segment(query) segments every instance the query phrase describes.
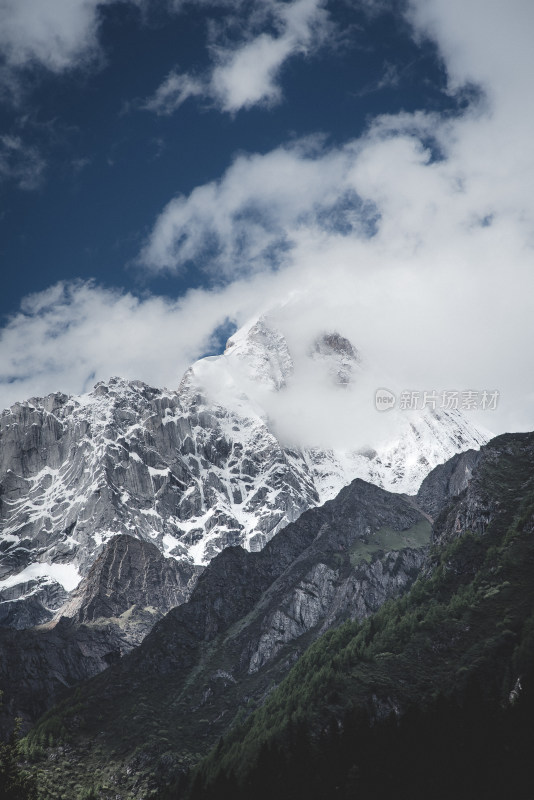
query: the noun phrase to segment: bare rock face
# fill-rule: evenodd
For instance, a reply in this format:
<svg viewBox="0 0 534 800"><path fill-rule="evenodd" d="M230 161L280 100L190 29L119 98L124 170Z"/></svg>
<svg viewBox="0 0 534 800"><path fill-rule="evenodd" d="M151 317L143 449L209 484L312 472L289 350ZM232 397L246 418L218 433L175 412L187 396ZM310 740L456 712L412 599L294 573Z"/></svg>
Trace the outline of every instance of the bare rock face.
<svg viewBox="0 0 534 800"><path fill-rule="evenodd" d="M79 623L92 622L101 619L119 617L134 608L151 610L154 615L162 616L168 611L188 599L197 576L201 570L187 562L178 562L173 559L165 559L155 545L125 534L119 534L111 540L93 565L88 575L72 594L71 600L61 609L62 616L72 619Z"/></svg>
<svg viewBox="0 0 534 800"><path fill-rule="evenodd" d="M433 540L439 545L448 543L462 536L468 531L480 536L484 535L490 523L499 518L507 520L507 502L525 495L529 487L530 480L524 481L519 491L514 487L515 495L505 486L521 475L527 464L527 470L534 461L534 434L505 434L495 437L478 453L474 454L475 464L470 475L458 485L453 483L455 490L454 502L444 502L434 525ZM459 459L458 466L461 476L465 468Z"/></svg>
<svg viewBox="0 0 534 800"><path fill-rule="evenodd" d="M316 360L324 360L328 366L328 371L333 382L341 386L347 385L356 378L358 371L361 367L361 356L349 340L341 336L336 332L324 334L316 340L312 352L312 357Z"/></svg>
<svg viewBox="0 0 534 800"><path fill-rule="evenodd" d="M312 631L317 636L346 619L363 619L375 611L389 598L400 594L407 589L416 578L425 562L432 527L420 511L400 497L358 479L351 485L342 490L337 498L318 509L307 512L287 530L287 537L279 536L269 543L261 555L284 565L286 538L294 537L302 549L293 561L273 583L264 597L256 623L254 648L248 641L246 650L250 653L249 672L253 673L267 664L289 643Z"/></svg>
<svg viewBox="0 0 534 800"><path fill-rule="evenodd" d="M52 581L29 580L21 582L3 590L1 594L2 600L0 604L0 626L22 629L29 628L49 621L59 609L63 607L69 598L69 594L59 583Z"/></svg>
<svg viewBox="0 0 534 800"><path fill-rule="evenodd" d="M322 507L309 510L269 542L260 553L248 553L240 547L228 548L216 557L201 575L188 602L172 610L154 629L142 645L120 668L131 672L132 680L141 680L144 673L176 671L192 665L196 648L228 631L216 658L237 681L239 675L253 674L275 660L285 646L306 636L304 647L326 630L346 619L363 619L380 607L384 601L405 591L417 577L427 557L432 527L423 514L404 498L357 479Z"/></svg>
<svg viewBox="0 0 534 800"><path fill-rule="evenodd" d="M11 630L0 627L0 685L5 701L0 718L0 733L9 730L14 716L21 716L27 726L60 698L66 689L100 672L139 645L157 621L171 609L188 599L196 579L203 568L165 558L154 544L123 534L111 539L61 611L52 621L45 625L27 630Z"/></svg>
<svg viewBox="0 0 534 800"><path fill-rule="evenodd" d="M480 451L469 450L454 456L445 463L434 468L424 480L416 496L418 507L435 519L445 505L467 488L481 456Z"/></svg>

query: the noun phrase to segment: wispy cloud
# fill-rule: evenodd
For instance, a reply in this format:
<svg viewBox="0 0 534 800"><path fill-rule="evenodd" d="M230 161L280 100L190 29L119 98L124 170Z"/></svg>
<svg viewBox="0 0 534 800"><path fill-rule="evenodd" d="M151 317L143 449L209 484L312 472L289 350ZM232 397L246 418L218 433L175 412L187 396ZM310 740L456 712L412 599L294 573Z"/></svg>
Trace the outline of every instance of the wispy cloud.
<svg viewBox="0 0 534 800"><path fill-rule="evenodd" d="M61 128L56 119L37 122L35 109L39 104L27 102L29 95L45 73L59 74L73 69L86 68L99 63L101 53L98 39L101 7L113 0L0 0L0 102L14 110L15 117L10 127L0 137L0 181L9 182L24 190L34 190L42 186L52 149L57 143ZM72 166L76 172L86 164L85 160L76 159ZM137 4L143 0L128 0Z"/></svg>
<svg viewBox="0 0 534 800"><path fill-rule="evenodd" d="M294 0L290 2L278 2L271 0L262 4L254 4L239 29L239 39L231 44L215 40L211 46L211 67L201 76L195 76L175 70L170 73L154 94L145 102L144 107L159 114L171 114L188 99L195 96L208 99L223 111L231 113L257 105L269 106L279 102L282 97L280 74L284 65L290 58L308 54L322 45L332 31L325 0ZM216 31L225 38L227 32L227 26Z"/></svg>
<svg viewBox="0 0 534 800"><path fill-rule="evenodd" d="M0 139L0 180L14 181L21 189L28 190L36 189L40 184L47 164L36 146L25 143L19 135L2 135Z"/></svg>
<svg viewBox="0 0 534 800"><path fill-rule="evenodd" d="M382 75L377 79L367 84L355 93L357 97L364 97L367 95L387 89L391 89L395 88L400 84L403 74L407 72L414 62L404 66L402 68L393 63L386 62L383 67Z"/></svg>
<svg viewBox="0 0 534 800"><path fill-rule="evenodd" d="M201 96L205 96L206 90L204 81L186 74L180 74L173 70L158 88L154 95L145 102L143 107L147 110L156 112L157 114L164 115L171 114L185 102L189 97Z"/></svg>

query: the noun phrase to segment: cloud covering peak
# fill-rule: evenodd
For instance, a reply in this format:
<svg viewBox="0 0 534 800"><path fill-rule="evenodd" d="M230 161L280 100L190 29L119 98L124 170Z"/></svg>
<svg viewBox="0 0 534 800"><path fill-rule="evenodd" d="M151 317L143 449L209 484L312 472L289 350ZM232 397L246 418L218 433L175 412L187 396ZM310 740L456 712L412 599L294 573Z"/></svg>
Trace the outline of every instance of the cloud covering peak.
<svg viewBox="0 0 534 800"><path fill-rule="evenodd" d="M76 282L59 284L49 295L32 296L1 332L4 401L53 390L80 391L91 381L115 374L173 386L191 361L211 348L210 340L227 318L239 324L263 307L278 302L297 289L300 297L283 322L296 347L312 340L317 330L338 330L402 389L500 390L501 406L485 426L496 431L532 427L534 419L534 383L531 352L534 339L534 202L530 188L534 183L534 112L528 102L534 57L531 41L532 4L522 0L508 2L411 0L405 13L414 37L433 39L442 58L451 104L448 108L373 115L363 134L336 140L323 135L279 142L261 151L239 152L218 176L167 198L144 241L138 260L148 277L182 274L192 267L204 276L205 285L174 301ZM198 75L172 72L148 104L161 113L173 112L192 96L206 97L225 113L275 102L283 91L283 67L289 59L319 46L331 9L317 0L270 1L230 39L227 27L216 32L208 71Z"/></svg>

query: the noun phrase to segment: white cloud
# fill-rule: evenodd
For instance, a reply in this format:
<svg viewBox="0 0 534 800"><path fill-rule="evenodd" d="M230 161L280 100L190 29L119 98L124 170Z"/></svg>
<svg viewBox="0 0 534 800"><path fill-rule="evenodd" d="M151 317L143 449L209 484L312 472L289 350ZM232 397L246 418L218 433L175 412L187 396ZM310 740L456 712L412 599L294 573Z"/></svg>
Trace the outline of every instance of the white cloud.
<svg viewBox="0 0 534 800"><path fill-rule="evenodd" d="M456 0L410 0L408 15L420 35L429 35L436 41L445 60L451 91L455 91L466 82L481 84L501 103L506 104L511 95L517 101L517 94L531 85L532 49L529 45L534 21L534 7L530 0L513 0L505 4L497 0L470 0L466 3Z"/></svg>
<svg viewBox="0 0 534 800"><path fill-rule="evenodd" d="M98 6L105 4L97 0L10 0L0 0L0 49L8 65L14 69L36 64L55 72L60 72L76 64L93 56L97 47L98 13Z"/></svg>
<svg viewBox="0 0 534 800"><path fill-rule="evenodd" d="M0 373L15 380L3 388L13 399L56 389L79 392L90 375L96 380L117 373L175 387L182 369L203 350L212 330L227 316L243 322L246 316L299 290L301 297L280 321L295 347L306 348L318 330L338 330L362 350L371 364L391 378L391 388L501 390L499 412L480 416L483 424L496 431L534 427L534 373L532 369L534 270L534 158L532 152L534 114L528 103L527 81L534 72L534 53L529 43L530 6L518 0L505 4L472 2L460 4L429 0L412 4L411 18L420 34L430 30L440 46L451 79L450 91L461 91L465 80L480 82L484 95L459 115L403 114L376 119L364 137L334 149L319 139L278 148L264 155L240 155L220 179L170 201L157 220L141 255L151 270L181 270L192 260L225 280L224 289L194 292L174 304L157 297L144 300L84 285L57 288L48 296L34 297L2 332Z"/></svg>
<svg viewBox="0 0 534 800"><path fill-rule="evenodd" d="M176 388L183 374L193 361L211 347L214 331L230 317L241 322L253 312L261 286L245 280L229 287L223 292L196 290L177 300L151 296L141 299L120 290L106 289L90 282L61 282L44 291L26 297L19 312L12 317L0 332L0 410L18 400L43 396L56 390L75 395L88 390L99 380L106 380L115 375L129 379L140 379L152 385Z"/></svg>
<svg viewBox="0 0 534 800"><path fill-rule="evenodd" d="M329 34L331 29L328 15L325 9L325 0L294 0L290 3L271 1L261 4L256 4L242 31L242 39L237 45L212 45L212 65L202 79L173 71L160 86L152 97L147 100L144 107L160 114L170 114L191 96L203 96L214 102L221 110L232 113L257 105L271 105L281 100L282 92L279 81L280 71L287 60L297 55L305 54L321 45ZM268 20L275 29L275 33L257 32L257 28L265 25Z"/></svg>
<svg viewBox="0 0 534 800"><path fill-rule="evenodd" d="M284 146L264 155L240 155L220 179L172 200L158 218L141 256L150 269L183 269L190 260L228 278L284 266L286 279L313 291L317 302L308 308L310 325L336 320L359 346L412 388L500 389L502 396L500 411L484 424L498 430L534 425L534 377L529 367L534 336L534 201L530 188L534 183L534 112L528 103L530 75L534 74L534 53L529 43L533 7L522 0L508 3L422 1L411 4L410 17L417 35L433 35L441 50L448 71L450 91L463 93L466 83L477 82L480 97L457 115L418 112L376 118L365 136L339 148ZM307 327L306 314L295 313L303 330ZM273 274L272 288L280 286L280 272Z"/></svg>
<svg viewBox="0 0 534 800"><path fill-rule="evenodd" d="M281 88L276 82L277 73L283 63L292 52L292 43L287 37L276 37L266 34L260 35L234 52L227 54L221 59L222 63L215 68L211 77L211 91L220 103L223 110L233 112L261 103L266 104L273 104L279 101L281 96Z"/></svg>
<svg viewBox="0 0 534 800"><path fill-rule="evenodd" d="M208 74L200 77L172 71L143 107L161 114L169 114L190 97L202 95L217 103L224 110L233 112L258 103L271 103L280 98L278 79L280 70L289 57L307 52L321 43L330 29L324 0L294 0L288 3L277 0L263 0L249 4L239 0L207 0L202 3L206 8L223 7L227 13L224 23L211 27L218 30L217 42L211 45L212 65ZM100 11L117 0L0 0L0 82L4 95L16 99L21 93L24 72L39 67L57 73L94 64L101 56L99 37ZM165 5L170 12L181 13L198 3L168 1ZM239 42L229 45L227 31L232 25L240 30ZM150 0L123 0L149 12ZM275 33L267 33L261 29L268 23Z"/></svg>
<svg viewBox="0 0 534 800"><path fill-rule="evenodd" d="M93 62L98 55L98 7L108 0L8 0L0 0L0 100L19 107L26 95L27 80L36 67L57 73ZM41 142L29 142L19 135L18 131L28 126L28 117L21 116L15 129L16 133L6 133L0 137L0 181L15 182L22 190L31 190L40 187L45 171L46 163Z"/></svg>
<svg viewBox="0 0 534 800"><path fill-rule="evenodd" d="M280 31L278 35L263 33L233 51L219 53L218 62L211 76L211 91L224 111L234 112L258 104L271 104L279 101L281 97L281 90L278 80L280 70L287 59L298 54L306 53L310 47L319 45L323 40L325 33L328 28L326 13L323 0L296 0L295 2L278 4L276 11L279 21Z"/></svg>
<svg viewBox="0 0 534 800"><path fill-rule="evenodd" d="M60 390L69 393L79 393L92 387L95 382L117 374L127 378L144 377L147 382L177 384L181 371L209 333L199 321L189 320L192 326L184 342L184 325L188 324L188 316L179 314L180 305L156 298L141 301L128 294L103 289L87 283L76 282L71 284L57 284L46 291L27 297L20 312L12 318L2 332L0 340L0 395L2 408L16 400Z"/></svg>
<svg viewBox="0 0 534 800"><path fill-rule="evenodd" d="M101 57L99 37L100 12L103 7L117 0L0 0L0 86L4 94L12 100L19 100L24 91L24 73L39 67L58 74L72 69L85 68L98 62ZM149 4L149 0L121 0L136 5L142 9Z"/></svg>
<svg viewBox="0 0 534 800"><path fill-rule="evenodd" d="M228 276L279 262L287 246L294 242L294 232L325 210L331 212L333 206L343 198L344 190L352 189L344 178L350 163L350 149L316 155L316 141L299 142L290 148L279 148L265 155L238 156L221 180L196 188L188 197L180 196L171 201L159 217L141 256L142 261L153 269L178 269L189 260L201 260L213 270ZM340 218L350 216L351 210L339 209ZM330 225L333 217L329 212L328 219Z"/></svg>

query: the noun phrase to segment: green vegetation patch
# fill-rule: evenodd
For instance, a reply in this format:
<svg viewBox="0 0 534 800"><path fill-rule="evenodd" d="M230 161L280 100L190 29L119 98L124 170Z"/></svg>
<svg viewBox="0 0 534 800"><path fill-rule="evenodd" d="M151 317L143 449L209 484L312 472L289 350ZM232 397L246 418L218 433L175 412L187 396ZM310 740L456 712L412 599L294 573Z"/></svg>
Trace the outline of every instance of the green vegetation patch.
<svg viewBox="0 0 534 800"><path fill-rule="evenodd" d="M431 539L432 525L426 520L422 520L407 530L399 531L387 526L380 529L371 535L368 542L357 541L349 550L350 561L353 567L362 561L370 562L376 554L384 552L401 550L407 548L420 548L428 545Z"/></svg>

